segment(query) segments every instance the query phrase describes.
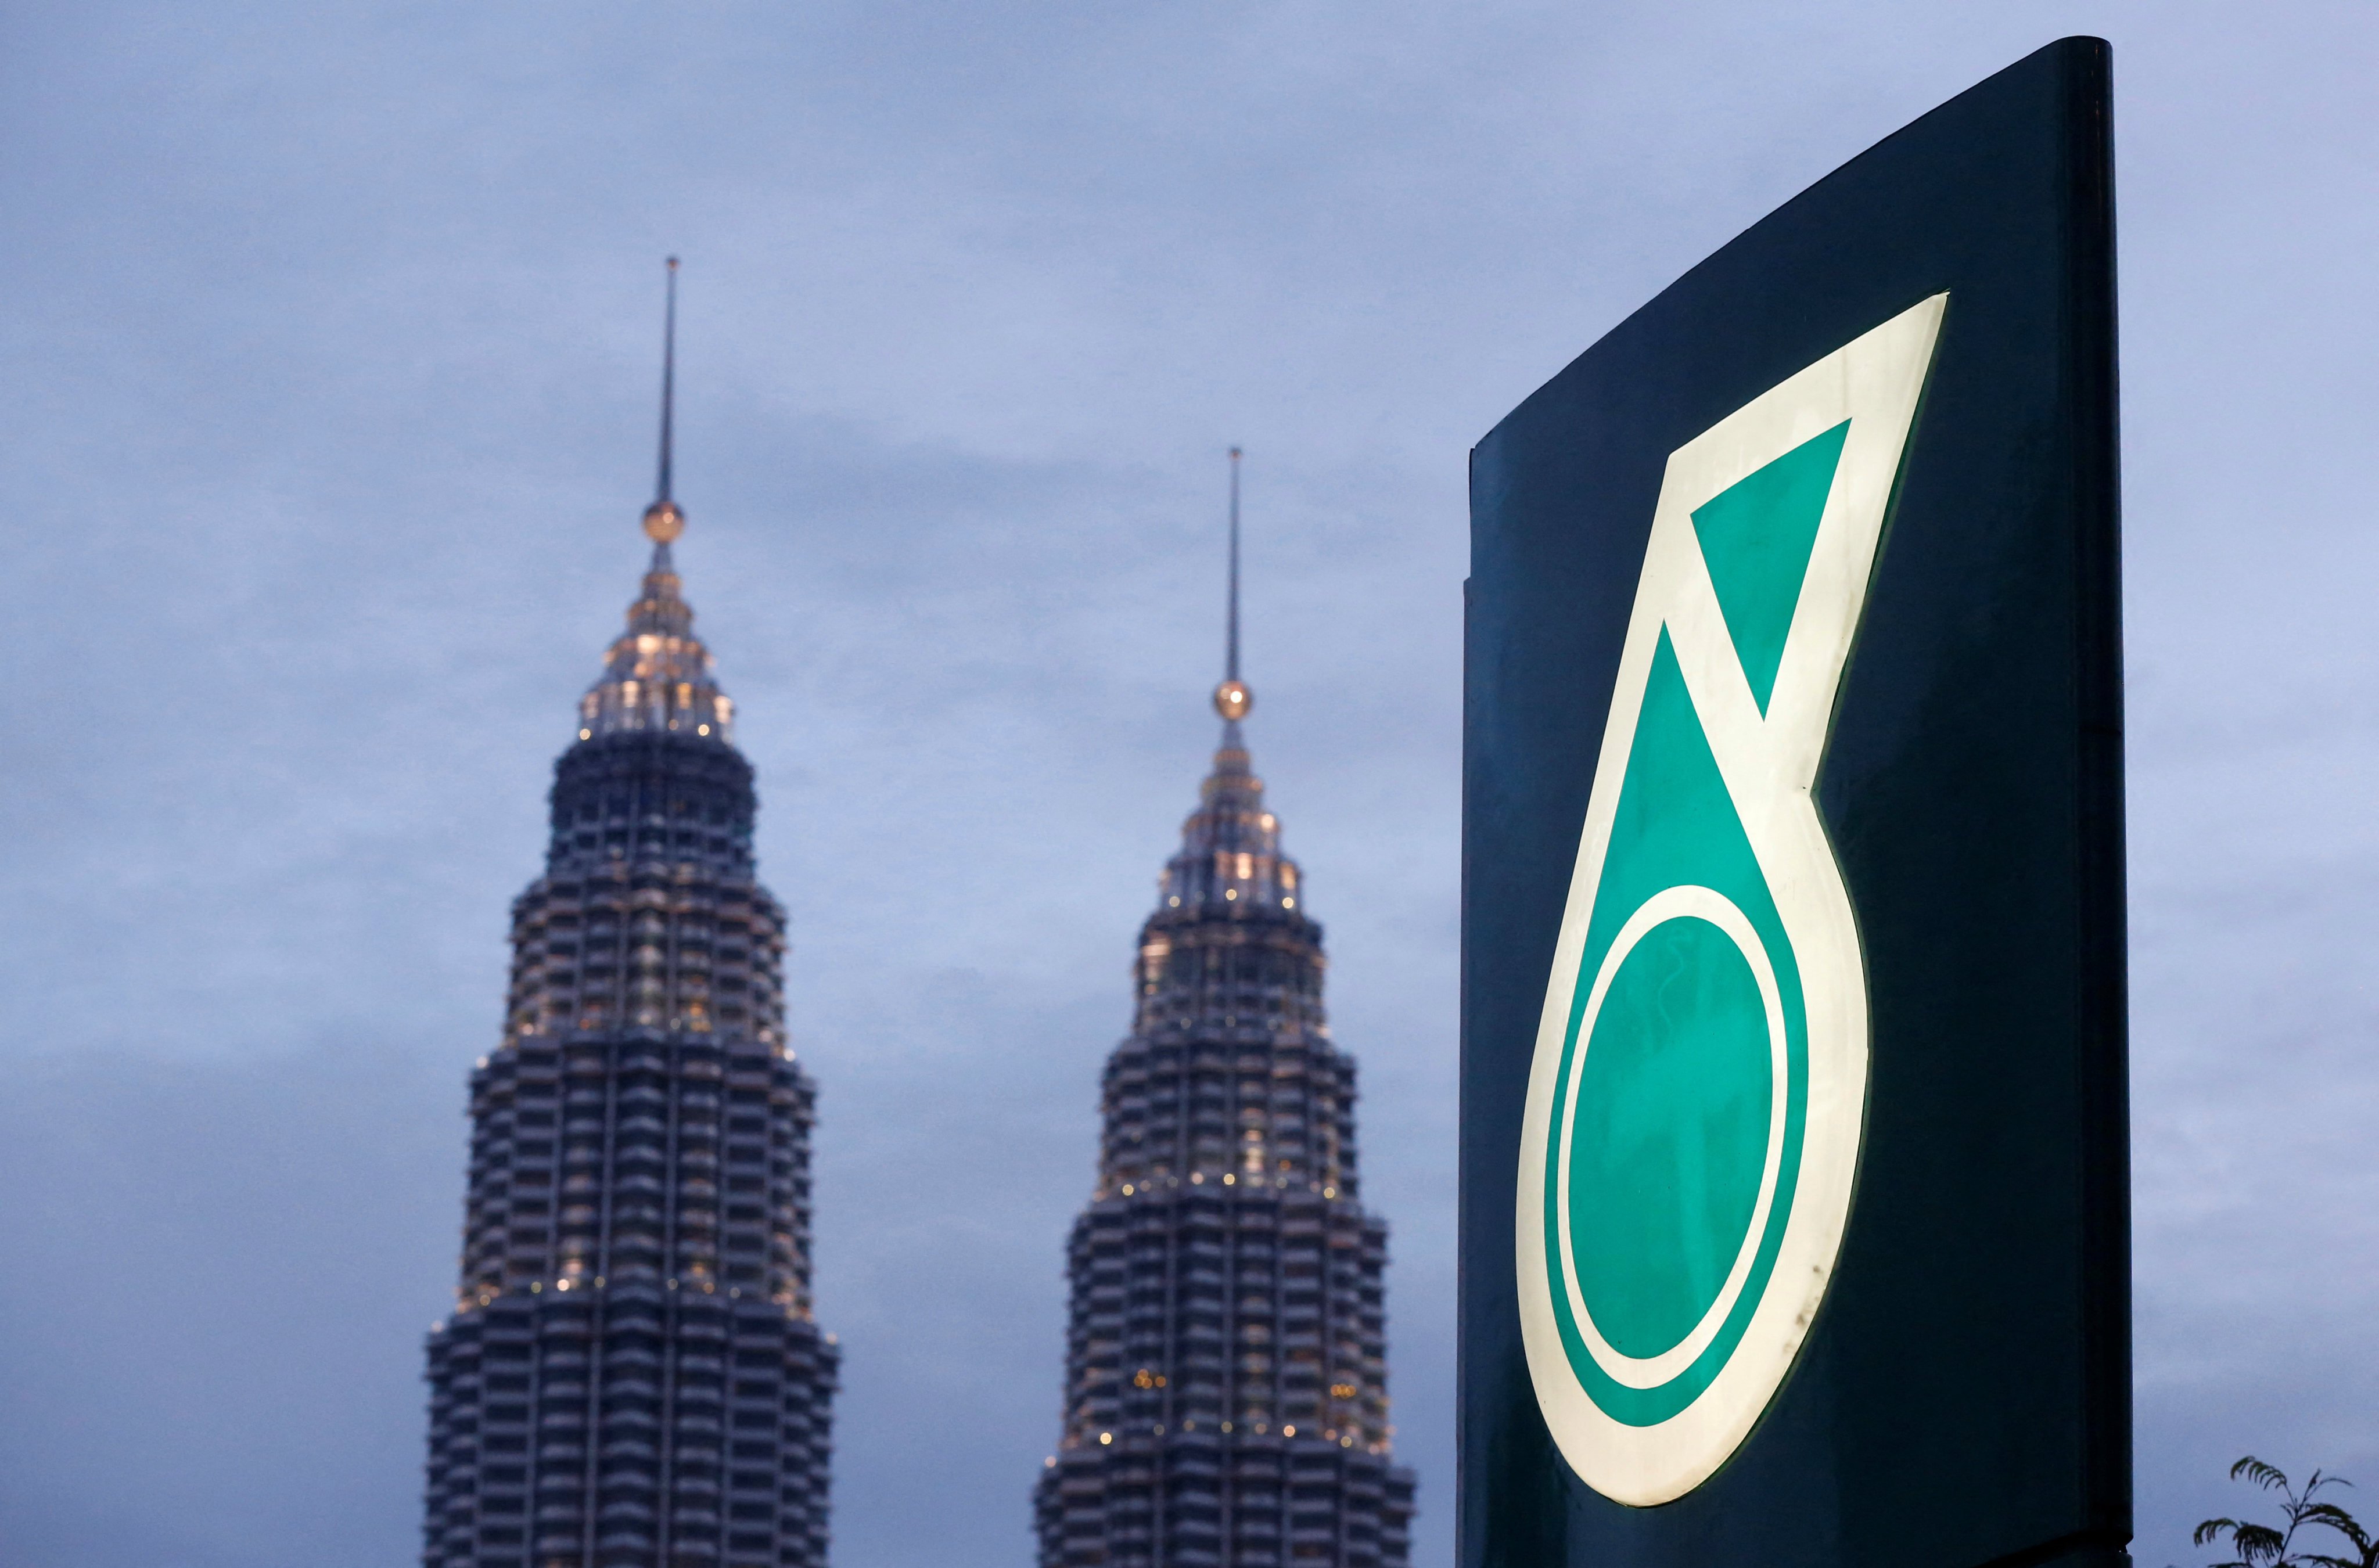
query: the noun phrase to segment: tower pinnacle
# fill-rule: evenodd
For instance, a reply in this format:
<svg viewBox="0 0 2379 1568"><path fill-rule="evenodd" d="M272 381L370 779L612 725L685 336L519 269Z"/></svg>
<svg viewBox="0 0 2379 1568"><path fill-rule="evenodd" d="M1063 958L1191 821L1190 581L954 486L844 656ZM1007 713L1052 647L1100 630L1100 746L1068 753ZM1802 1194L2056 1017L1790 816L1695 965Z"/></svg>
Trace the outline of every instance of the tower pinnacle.
<svg viewBox="0 0 2379 1568"><path fill-rule="evenodd" d="M664 362L656 499L643 515L644 532L659 547L665 548L682 534L685 519L671 496L673 398L674 321L678 258L667 258Z"/></svg>
<svg viewBox="0 0 2379 1568"><path fill-rule="evenodd" d="M717 686L714 659L693 632L694 612L684 600L670 547L682 533L686 518L671 495L673 450L674 330L677 258L668 258L663 377L656 499L643 514L643 528L655 546L639 597L628 609L626 631L608 649L603 674L580 700L579 740L591 742L622 730L676 731L694 740L730 741L734 705Z"/></svg>
<svg viewBox="0 0 2379 1568"><path fill-rule="evenodd" d="M1214 692L1214 706L1227 723L1234 725L1252 708L1252 692L1239 677L1239 572L1240 494L1239 473L1242 452L1237 445L1229 449L1230 469L1229 496L1229 536L1226 677Z"/></svg>

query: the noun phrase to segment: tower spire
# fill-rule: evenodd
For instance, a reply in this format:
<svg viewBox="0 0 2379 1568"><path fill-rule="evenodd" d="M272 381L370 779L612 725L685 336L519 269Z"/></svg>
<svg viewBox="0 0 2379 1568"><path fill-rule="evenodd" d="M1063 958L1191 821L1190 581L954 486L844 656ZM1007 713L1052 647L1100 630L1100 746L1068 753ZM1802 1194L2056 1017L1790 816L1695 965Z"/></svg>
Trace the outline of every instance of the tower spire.
<svg viewBox="0 0 2379 1568"><path fill-rule="evenodd" d="M644 529L657 546L657 561L669 544L682 534L685 518L672 498L674 327L678 259L673 256L667 259L664 356L656 500L644 513Z"/></svg>
<svg viewBox="0 0 2379 1568"><path fill-rule="evenodd" d="M1228 606L1226 680L1238 680L1240 487L1239 475L1242 450L1236 446L1230 448Z"/></svg>
<svg viewBox="0 0 2379 1568"><path fill-rule="evenodd" d="M1228 559L1226 678L1214 692L1214 706L1232 727L1252 707L1252 692L1239 678L1240 482L1241 449L1235 445L1229 449Z"/></svg>
<svg viewBox="0 0 2379 1568"><path fill-rule="evenodd" d="M606 656L604 673L581 699L579 738L588 742L623 730L676 731L693 740L730 741L733 704L718 687L711 656L693 632L694 612L684 600L670 547L682 533L686 518L671 496L674 372L674 322L678 259L668 258L664 356L657 484L658 496L643 513L643 528L655 546L638 599L628 608L626 632L613 642Z"/></svg>

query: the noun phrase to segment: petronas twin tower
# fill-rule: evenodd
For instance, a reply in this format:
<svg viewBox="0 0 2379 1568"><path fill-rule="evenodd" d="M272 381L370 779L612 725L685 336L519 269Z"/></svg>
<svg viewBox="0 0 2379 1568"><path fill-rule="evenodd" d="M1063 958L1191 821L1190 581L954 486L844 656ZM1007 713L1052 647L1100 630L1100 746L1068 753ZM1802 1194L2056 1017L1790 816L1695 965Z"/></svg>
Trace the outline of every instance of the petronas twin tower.
<svg viewBox="0 0 2379 1568"><path fill-rule="evenodd" d="M504 1036L471 1078L473 1130L461 1273L453 1314L429 1335L430 1421L424 1568L595 1568L599 1565L818 1564L826 1560L829 1405L838 1353L810 1311L809 1142L815 1090L786 1043L781 980L785 916L754 874L754 770L731 743L732 704L716 686L670 556L684 522L670 493L670 355L666 358L660 493L643 520L654 549L641 592L556 767L546 870L513 903L512 982Z"/></svg>
<svg viewBox="0 0 2379 1568"><path fill-rule="evenodd" d="M1223 740L1139 939L1133 1030L1107 1060L1098 1184L1069 1242L1070 1304L1062 1434L1034 1498L1042 1568L1100 1563L1189 1568L1405 1563L1414 1482L1391 1458L1382 1297L1386 1226L1361 1207L1356 1158L1354 1061L1332 1044L1322 1006L1322 929L1308 911L1298 865L1284 854L1240 730L1253 698L1238 671L1238 456L1233 451L1230 628L1226 679L1214 694Z"/></svg>
<svg viewBox="0 0 2379 1568"><path fill-rule="evenodd" d="M685 520L670 495L675 262L671 262L658 492L644 521L654 552L641 589L556 768L545 871L513 903L512 982L502 1041L473 1071L471 1161L456 1307L431 1333L424 1568L815 1568L827 1562L829 1425L839 1352L811 1311L809 1151L815 1092L784 1032L784 911L755 877L755 782L671 560ZM1238 452L1233 453L1229 636L1221 746L1139 942L1133 1029L1107 1061L1098 1181L1068 1247L1071 1301L1060 1439L1033 1498L1042 1568L1365 1568L1406 1563L1414 1481L1391 1457L1383 1335L1384 1224L1361 1207L1354 1134L1355 1069L1323 1022L1322 940L1240 734L1252 698L1238 672Z"/></svg>

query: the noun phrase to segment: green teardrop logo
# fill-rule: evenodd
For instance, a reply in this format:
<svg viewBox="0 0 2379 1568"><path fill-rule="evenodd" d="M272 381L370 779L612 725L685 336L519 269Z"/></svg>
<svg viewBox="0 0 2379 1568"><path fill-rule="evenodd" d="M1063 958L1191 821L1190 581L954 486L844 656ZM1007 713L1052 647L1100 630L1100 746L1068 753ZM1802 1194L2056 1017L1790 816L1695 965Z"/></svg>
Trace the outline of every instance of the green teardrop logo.
<svg viewBox="0 0 2379 1568"><path fill-rule="evenodd" d="M1846 1223L1866 1111L1868 1004L1855 916L1812 793L1896 478L1948 299L1924 301L1782 382L1671 454L1659 498L1586 813L1531 1067L1519 1162L1516 1236L1522 1332L1538 1403L1566 1461L1599 1492L1635 1506L1667 1502L1700 1485L1741 1446L1787 1374L1829 1284Z"/></svg>

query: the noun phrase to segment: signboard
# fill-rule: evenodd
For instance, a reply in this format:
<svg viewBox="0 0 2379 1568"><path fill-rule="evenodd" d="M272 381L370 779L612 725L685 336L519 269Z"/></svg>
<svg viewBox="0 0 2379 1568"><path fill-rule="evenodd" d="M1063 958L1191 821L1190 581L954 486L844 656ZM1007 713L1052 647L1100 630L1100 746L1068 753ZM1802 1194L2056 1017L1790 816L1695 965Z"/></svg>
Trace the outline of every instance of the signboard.
<svg viewBox="0 0 2379 1568"><path fill-rule="evenodd" d="M1868 1564L1934 1568L2119 1562L2129 1533L2128 1245L2112 224L2106 46L2068 39L1982 84L1843 167L1697 268L1520 405L1475 451L1466 749L1461 1542L1464 1568Z"/></svg>

